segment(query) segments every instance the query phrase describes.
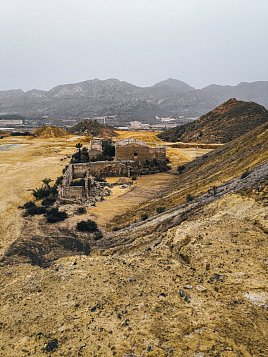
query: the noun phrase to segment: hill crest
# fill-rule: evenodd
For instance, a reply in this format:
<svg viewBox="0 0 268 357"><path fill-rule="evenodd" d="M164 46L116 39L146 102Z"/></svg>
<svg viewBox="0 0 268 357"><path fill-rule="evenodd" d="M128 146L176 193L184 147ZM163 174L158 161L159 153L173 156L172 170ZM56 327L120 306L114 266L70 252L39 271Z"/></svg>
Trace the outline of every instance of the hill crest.
<svg viewBox="0 0 268 357"><path fill-rule="evenodd" d="M117 136L117 134L112 127L98 123L97 121L88 119L85 119L77 124L73 127L69 129L70 134L86 135L95 136L99 136L105 138L110 138L116 136Z"/></svg>
<svg viewBox="0 0 268 357"><path fill-rule="evenodd" d="M210 143L226 143L246 133L267 122L268 118L268 111L262 106L253 102L249 102L239 101L235 98L231 98L215 108L195 121L169 130L160 134L159 137L164 140L174 142L178 141L185 142Z"/></svg>

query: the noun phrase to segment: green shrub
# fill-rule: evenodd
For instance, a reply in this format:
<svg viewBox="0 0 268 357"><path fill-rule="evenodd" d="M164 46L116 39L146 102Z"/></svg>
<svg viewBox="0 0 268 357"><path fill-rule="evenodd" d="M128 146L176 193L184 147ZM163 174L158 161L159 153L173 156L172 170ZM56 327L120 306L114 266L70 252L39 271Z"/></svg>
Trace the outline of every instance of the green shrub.
<svg viewBox="0 0 268 357"><path fill-rule="evenodd" d="M60 221L64 221L68 216L66 212L59 211L58 208L52 208L46 212L46 216L48 224L49 223L55 223Z"/></svg>
<svg viewBox="0 0 268 357"><path fill-rule="evenodd" d="M97 225L95 221L90 220L84 221L84 220L77 223L76 228L78 231L91 233L99 231Z"/></svg>
<svg viewBox="0 0 268 357"><path fill-rule="evenodd" d="M57 185L55 186L59 186L62 182L63 180L63 176L59 176L56 180L55 184Z"/></svg>
<svg viewBox="0 0 268 357"><path fill-rule="evenodd" d="M23 207L26 211L25 214L26 216L30 215L31 216L36 215L40 215L46 213L46 209L47 208L38 206L32 201L28 201L30 202L26 202Z"/></svg>
<svg viewBox="0 0 268 357"><path fill-rule="evenodd" d="M112 228L112 231L115 232L120 230L120 227L116 226Z"/></svg>
<svg viewBox="0 0 268 357"><path fill-rule="evenodd" d="M54 197L48 197L44 199L41 203L41 205L47 207L51 206L56 202L56 198Z"/></svg>
<svg viewBox="0 0 268 357"><path fill-rule="evenodd" d="M141 220L144 221L148 219L149 217L149 215L147 214L142 214L141 216Z"/></svg>
<svg viewBox="0 0 268 357"><path fill-rule="evenodd" d="M157 207L156 210L157 213L161 213L165 212L165 207Z"/></svg>
<svg viewBox="0 0 268 357"><path fill-rule="evenodd" d="M81 215L86 213L87 211L85 207L80 207L76 210L76 214Z"/></svg>
<svg viewBox="0 0 268 357"><path fill-rule="evenodd" d="M185 170L185 166L184 165L180 165L179 167L178 165L177 171L179 174L183 173Z"/></svg>
<svg viewBox="0 0 268 357"><path fill-rule="evenodd" d="M48 197L50 193L50 189L43 187L39 188L37 188L32 190L32 193L36 200L38 200Z"/></svg>
<svg viewBox="0 0 268 357"><path fill-rule="evenodd" d="M190 202L194 200L194 196L190 194L187 194L186 199L187 202Z"/></svg>

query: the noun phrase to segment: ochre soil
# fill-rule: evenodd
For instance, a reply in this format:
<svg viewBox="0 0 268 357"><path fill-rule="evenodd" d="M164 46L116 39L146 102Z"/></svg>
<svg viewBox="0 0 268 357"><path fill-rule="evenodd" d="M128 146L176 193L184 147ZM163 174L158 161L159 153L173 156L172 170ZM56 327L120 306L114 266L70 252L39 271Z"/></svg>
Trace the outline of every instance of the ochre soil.
<svg viewBox="0 0 268 357"><path fill-rule="evenodd" d="M88 138L84 137L70 136L65 138L43 138L21 137L8 137L1 140L0 144L4 145L9 144L16 144L21 145L12 150L4 151L0 151L0 187L2 187L0 205L0 254L2 254L9 244L18 238L23 228L23 224L22 211L17 208L32 199L31 189L41 186L41 181L45 178L50 178L56 180L57 177L62 175L62 170L70 161L70 156L75 150L75 144L81 142L84 146L88 146ZM173 176L169 174L160 174L141 178L136 181L134 190L130 192L126 195L126 190L121 190L115 189L114 195L108 198L107 202L100 203L91 211L100 221L100 223L105 224L118 213L123 213L149 198L155 191L164 186L168 181L173 179ZM170 155L174 167L179 163L191 160L195 155L191 149L172 149L172 155ZM150 137L150 143L152 143L157 133L152 133ZM197 150L196 156L200 156L203 150ZM115 198L115 204L112 203Z"/></svg>
<svg viewBox="0 0 268 357"><path fill-rule="evenodd" d="M164 233L155 232L149 236L144 235L146 245L128 245L126 250L110 256L102 256L97 252L89 256L75 256L63 258L53 263L50 268L45 269L27 264L1 266L0 322L0 356L7 357L45 356L144 357L264 357L268 355L267 333L268 329L267 252L267 207L250 195L229 194L203 207L197 215ZM13 138L2 139L1 143L26 143L30 145L5 152L0 152L0 180L2 189L0 221L2 252L18 237L23 228L22 212L17 207L30 199L32 194L27 190L38 187L44 177L57 178L68 161L68 157L74 150L74 145L82 139L70 137L63 139L41 139ZM136 207L142 205L140 196L135 202L135 192L148 198L173 183L174 177L172 173L140 178L133 190L119 189L106 201L98 204L91 212L104 227L116 212L127 210L126 219L135 215ZM186 149L177 149L179 164L183 154L189 162ZM227 179L216 175L222 162L218 162L213 181ZM180 202L181 196L172 189L172 201ZM53 352L46 351L52 340L58 341ZM162 204L159 198L149 204L154 213L156 205ZM257 164L260 158L253 156L253 163ZM72 216L65 224L74 224ZM168 206L168 194L163 203ZM117 206L112 213L113 204ZM231 179L233 174L227 172Z"/></svg>
<svg viewBox="0 0 268 357"><path fill-rule="evenodd" d="M2 267L1 277L1 356L117 356L194 357L198 356L245 357L267 357L267 306L268 302L267 281L267 247L267 209L251 198L230 195L208 205L195 219L170 229L160 241L156 235L152 238L151 249L140 249L114 256L82 256L63 258L47 269L25 265ZM58 339L58 348L52 353L44 353L44 348L53 339Z"/></svg>

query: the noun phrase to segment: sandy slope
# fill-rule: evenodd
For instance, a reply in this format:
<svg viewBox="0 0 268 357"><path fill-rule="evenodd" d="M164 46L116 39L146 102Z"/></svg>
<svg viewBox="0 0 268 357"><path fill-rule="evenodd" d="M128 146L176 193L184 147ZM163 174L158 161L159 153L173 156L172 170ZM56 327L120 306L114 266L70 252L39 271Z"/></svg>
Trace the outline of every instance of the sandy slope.
<svg viewBox="0 0 268 357"><path fill-rule="evenodd" d="M137 253L109 256L74 257L61 259L48 269L43 269L26 265L2 268L1 314L2 318L1 351L2 356L45 356L44 348L51 339L58 339L58 347L53 356L129 356L216 357L265 357L267 353L267 312L268 296L265 269L267 265L267 236L256 222L263 226L267 209L252 199L235 195L230 195L212 203L202 210L198 217L171 229L159 240L156 235L152 240L152 249L141 250ZM187 261L181 257L190 256Z"/></svg>

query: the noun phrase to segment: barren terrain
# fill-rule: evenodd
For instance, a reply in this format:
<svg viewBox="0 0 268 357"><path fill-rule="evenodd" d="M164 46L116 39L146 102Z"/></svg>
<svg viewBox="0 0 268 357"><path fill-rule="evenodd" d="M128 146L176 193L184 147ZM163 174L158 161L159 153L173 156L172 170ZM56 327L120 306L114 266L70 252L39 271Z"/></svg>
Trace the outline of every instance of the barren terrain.
<svg viewBox="0 0 268 357"><path fill-rule="evenodd" d="M168 174L158 174L138 179L132 188L115 188L111 196L81 217L93 217L104 228L112 221L123 226L128 222L133 222L146 208L150 215L148 221L135 223L120 232L104 234L103 240L98 241L90 256L79 255L59 259L46 269L28 264L1 265L1 322L0 355L6 357L43 356L150 357L266 357L268 353L267 336L268 302L267 279L268 250L267 241L268 196L267 187L267 165L258 170L258 165L267 162L267 130L263 129L242 141L208 154L209 149L173 148L167 150L173 165L185 163L202 154L206 154L197 164L191 163L181 175L174 175L175 170ZM0 151L0 181L6 189L1 195L1 235L2 253L24 230L22 212L16 208L30 198L29 189L39 186L44 177L56 178L67 163L76 143L82 139L75 137L49 139L3 138L0 144L28 144L8 151ZM147 142L161 144L153 133L147 133ZM73 227L77 218L73 216L66 220L67 227ZM159 206L165 206L167 211L158 216L154 210ZM192 192L198 197L187 203L184 196ZM219 188L216 195L209 191L216 183ZM253 170L244 180L240 175L247 170ZM122 132L119 137L125 137L130 133ZM263 182L258 183L259 174Z"/></svg>

